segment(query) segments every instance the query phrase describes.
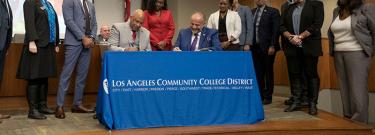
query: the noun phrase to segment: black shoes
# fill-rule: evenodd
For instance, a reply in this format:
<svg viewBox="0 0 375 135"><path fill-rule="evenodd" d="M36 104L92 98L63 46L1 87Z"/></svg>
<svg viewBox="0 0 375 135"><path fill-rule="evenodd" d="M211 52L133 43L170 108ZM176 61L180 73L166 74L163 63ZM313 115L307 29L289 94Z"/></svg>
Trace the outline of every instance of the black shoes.
<svg viewBox="0 0 375 135"><path fill-rule="evenodd" d="M301 108L299 104L294 103L292 104L284 110L284 112L288 112L299 111Z"/></svg>
<svg viewBox="0 0 375 135"><path fill-rule="evenodd" d="M307 112L311 115L317 115L318 111L317 107L315 103L311 103L309 107L309 112Z"/></svg>
<svg viewBox="0 0 375 135"><path fill-rule="evenodd" d="M28 117L28 118L32 119L43 120L41 119L46 119L47 118L44 114L40 113L37 109L31 109L33 110L29 110Z"/></svg>
<svg viewBox="0 0 375 135"><path fill-rule="evenodd" d="M39 112L46 115L50 115L55 114L55 111L49 108L48 108L46 104L39 104Z"/></svg>
<svg viewBox="0 0 375 135"><path fill-rule="evenodd" d="M285 106L286 105L290 105L294 102L293 97L290 97L290 98L284 101ZM309 107L309 103L308 100L303 100L301 103L301 107Z"/></svg>

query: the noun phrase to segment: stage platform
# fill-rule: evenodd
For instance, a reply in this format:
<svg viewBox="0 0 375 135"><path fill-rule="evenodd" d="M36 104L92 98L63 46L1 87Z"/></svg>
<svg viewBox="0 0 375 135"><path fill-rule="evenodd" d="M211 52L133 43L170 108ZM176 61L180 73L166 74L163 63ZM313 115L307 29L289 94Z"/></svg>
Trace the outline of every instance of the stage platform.
<svg viewBox="0 0 375 135"><path fill-rule="evenodd" d="M24 101L17 101L17 99L0 99L0 113L9 112L13 112L13 117L8 120L3 120L3 122L0 126L0 135L16 135L20 134L35 135L54 135L58 134L79 135L169 135L174 134L185 135L183 134L206 135L375 135L372 131L371 126L359 124L335 115L320 110L319 113L316 117L308 115L306 110L288 113L283 112L284 107L283 102L284 98L275 96L273 104L264 106L266 115L266 120L257 124L251 125L230 125L212 126L190 127L172 127L160 128L134 129L118 131L108 131L95 120L91 118L93 114L73 114L69 112L67 114L67 118L63 120L56 119L53 115L48 116L48 119L40 121L27 119L26 112L26 108L14 108L14 106L27 105ZM96 96L93 95L87 96L85 100L89 103L93 103ZM53 102L55 99L53 97L49 98L52 102L49 103L51 107L55 104ZM93 104L89 104L87 106L93 106ZM70 110L67 106L66 111Z"/></svg>

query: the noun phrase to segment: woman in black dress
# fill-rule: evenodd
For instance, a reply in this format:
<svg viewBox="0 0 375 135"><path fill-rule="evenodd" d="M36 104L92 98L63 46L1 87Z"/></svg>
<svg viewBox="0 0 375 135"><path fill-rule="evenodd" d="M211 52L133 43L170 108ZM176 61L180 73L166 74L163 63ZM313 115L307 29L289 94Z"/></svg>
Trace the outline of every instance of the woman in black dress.
<svg viewBox="0 0 375 135"><path fill-rule="evenodd" d="M48 77L55 77L57 73L56 64L56 53L59 52L58 44L59 42L59 35L58 22L57 17L55 11L50 3L46 0L26 0L23 6L24 12L25 27L26 31L25 39L17 74L17 79L24 79L28 81L27 90L27 97L29 108L28 118L33 119L46 119L46 116L43 114L54 114L54 110L47 108L48 84Z"/></svg>

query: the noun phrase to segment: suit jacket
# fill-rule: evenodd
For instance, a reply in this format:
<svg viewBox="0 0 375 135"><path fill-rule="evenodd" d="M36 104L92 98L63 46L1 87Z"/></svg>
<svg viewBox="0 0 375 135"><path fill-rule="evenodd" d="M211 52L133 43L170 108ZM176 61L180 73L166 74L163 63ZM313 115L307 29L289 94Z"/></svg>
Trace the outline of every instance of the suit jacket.
<svg viewBox="0 0 375 135"><path fill-rule="evenodd" d="M109 50L116 51L121 51L125 48L133 47L131 46L132 42L133 44L132 31L129 24L130 21L123 23L115 23L112 27L110 37L108 40L108 41L110 45ZM140 43L139 44L139 50L142 51L151 51L150 38L150 32L146 29L143 27L141 27L137 35L135 43L136 42Z"/></svg>
<svg viewBox="0 0 375 135"><path fill-rule="evenodd" d="M198 49L203 50L205 50L220 51L222 50L218 36L218 31L213 29L210 29L206 27L204 27L201 32L201 36L199 41L199 45ZM175 44L175 47L179 47L182 51L190 51L191 44L192 40L192 32L190 28L188 28L180 30L178 37Z"/></svg>
<svg viewBox="0 0 375 135"><path fill-rule="evenodd" d="M265 5L262 15L260 16L260 20L258 28L259 47L264 53L268 53L268 48L272 46L273 47L277 50L281 49L280 48L279 43L279 33L280 19L280 15L278 10L274 8ZM254 36L256 36L255 28L255 24L256 20L254 20ZM253 39L253 47L255 44L256 37L253 38ZM254 15L257 9L258 8L255 8L252 11Z"/></svg>
<svg viewBox="0 0 375 135"><path fill-rule="evenodd" d="M104 37L103 39L102 35L97 35L96 39L95 37L95 42L100 42L104 41Z"/></svg>
<svg viewBox="0 0 375 135"><path fill-rule="evenodd" d="M307 31L311 33L311 35L302 40L302 48L305 55L310 56L319 56L323 55L322 51L321 42L321 28L323 24L324 18L324 9L322 1L310 0L305 0L304 7L301 14L300 27L300 33ZM288 5L281 15L280 32L283 33L287 31L294 35L293 21L292 17L294 9L298 6L295 4L291 4L293 5ZM283 48L285 55L290 56L296 56L296 54L298 49L299 48L289 42L285 42L285 46ZM289 41L288 37L282 36L285 40Z"/></svg>
<svg viewBox="0 0 375 135"><path fill-rule="evenodd" d="M285 45L289 42L288 39L284 38L283 37L282 33L280 33L282 38L280 38L281 43L280 48L283 48L283 46L287 46ZM289 5L289 4L290 3L286 2L281 5L281 9L280 10L281 14L283 14Z"/></svg>
<svg viewBox="0 0 375 135"><path fill-rule="evenodd" d="M39 0L26 0L24 4L24 10L25 28L26 32L25 36L24 45L28 45L30 41L35 41L37 47L45 47L49 44L50 36L50 31L48 19L48 15L47 11ZM55 36L55 42L57 46L59 42L59 30L58 19L56 13L55 14L55 27L56 31Z"/></svg>
<svg viewBox="0 0 375 135"><path fill-rule="evenodd" d="M242 27L241 23L241 19L237 12L236 12L229 10L228 10L226 18L226 26L228 38L229 40L232 35L236 40L232 43L236 44L240 42L239 39L241 32L241 27ZM218 11L210 15L207 26L208 28L212 28L218 30L219 24L220 11Z"/></svg>
<svg viewBox="0 0 375 135"><path fill-rule="evenodd" d="M9 4L8 3L8 7L10 12L10 17L5 13L9 12L7 10L7 6L5 2L1 1L0 2L0 34L1 32L0 41L0 51L4 49L7 49L7 46L10 44L12 36L12 20L13 20L11 8Z"/></svg>
<svg viewBox="0 0 375 135"><path fill-rule="evenodd" d="M250 8L246 6L240 5L237 12L241 19L241 25L242 23L241 29L242 27L241 33L239 39L240 43L238 44L243 45L248 45L252 44L253 38L253 31L254 33L253 24L253 13L252 13Z"/></svg>
<svg viewBox="0 0 375 135"><path fill-rule="evenodd" d="M372 4L365 4L360 7L359 8L354 10L352 15L351 16L351 28L353 32L354 35L363 49L367 56L373 56L375 53L375 6ZM334 38L335 38L330 28L328 31L329 45L330 53L333 57L335 43L334 42ZM338 17L340 8L336 8L333 13L333 18L332 22Z"/></svg>
<svg viewBox="0 0 375 135"><path fill-rule="evenodd" d="M62 9L65 23L66 27L65 40L64 39L65 44L70 45L82 45L82 38L86 35L85 33L85 19L83 6L80 0L64 0L63 2ZM95 37L97 32L97 23L96 19L95 8L93 4L87 0L87 4L90 16L91 22L90 20L91 26L91 31L90 35L87 35L88 36Z"/></svg>

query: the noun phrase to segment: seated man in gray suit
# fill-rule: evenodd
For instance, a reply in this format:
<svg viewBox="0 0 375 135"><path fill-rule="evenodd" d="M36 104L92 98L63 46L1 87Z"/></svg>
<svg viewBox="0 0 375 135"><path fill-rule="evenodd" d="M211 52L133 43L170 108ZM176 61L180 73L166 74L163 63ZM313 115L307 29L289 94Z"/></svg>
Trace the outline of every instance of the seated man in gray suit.
<svg viewBox="0 0 375 135"><path fill-rule="evenodd" d="M144 18L144 14L142 10L138 9L139 10L135 10L133 14L130 18L130 20L124 23L117 23L112 26L111 33L108 41L110 45L109 50L114 51L151 51L150 40L149 35L150 37L150 32L142 26Z"/></svg>

